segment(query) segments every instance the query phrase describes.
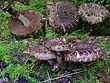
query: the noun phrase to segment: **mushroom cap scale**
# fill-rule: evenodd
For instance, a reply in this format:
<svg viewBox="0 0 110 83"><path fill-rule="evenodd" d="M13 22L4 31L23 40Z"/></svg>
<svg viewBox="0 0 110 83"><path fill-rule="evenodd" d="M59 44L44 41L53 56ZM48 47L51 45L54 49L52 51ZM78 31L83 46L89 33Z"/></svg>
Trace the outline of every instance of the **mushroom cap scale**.
<svg viewBox="0 0 110 83"><path fill-rule="evenodd" d="M109 11L102 5L94 3L84 3L80 5L78 12L79 14L82 18L82 19L87 21L92 24L96 24L99 23L108 18L109 14Z"/></svg>
<svg viewBox="0 0 110 83"><path fill-rule="evenodd" d="M57 2L53 10L54 10L51 14L50 19L49 17L49 22L50 24L56 32L61 33L71 32L72 31L76 28L78 20L79 20L77 8L68 2Z"/></svg>
<svg viewBox="0 0 110 83"><path fill-rule="evenodd" d="M38 45L40 46L34 46L29 48L29 51L30 55L34 56L36 59L41 60L46 60L55 59L56 57L54 53L53 52L49 50L44 46Z"/></svg>
<svg viewBox="0 0 110 83"><path fill-rule="evenodd" d="M31 34L36 31L39 31L37 30L41 29L42 25L42 23L40 22L43 16L43 15L37 12L31 11L33 10L23 10L25 11L21 11L20 14L24 15L30 22L30 26L25 27L21 21L19 20L17 20L19 19L13 16L12 17L9 22L9 29L11 33L17 36L22 37L22 36L25 37Z"/></svg>
<svg viewBox="0 0 110 83"><path fill-rule="evenodd" d="M97 45L96 44L84 43L78 43L80 44L76 44L70 47L71 48L71 52L69 54L65 55L65 61L81 62L91 62L101 58L103 56L103 52L101 48Z"/></svg>

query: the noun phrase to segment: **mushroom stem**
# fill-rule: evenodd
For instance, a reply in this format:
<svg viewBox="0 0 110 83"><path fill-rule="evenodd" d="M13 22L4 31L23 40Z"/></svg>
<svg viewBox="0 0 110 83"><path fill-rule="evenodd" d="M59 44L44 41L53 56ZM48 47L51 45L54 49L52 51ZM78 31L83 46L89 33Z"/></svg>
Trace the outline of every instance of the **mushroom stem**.
<svg viewBox="0 0 110 83"><path fill-rule="evenodd" d="M31 26L29 25L31 24L30 21L28 19L28 18L21 14L20 13L18 19L22 22L25 27Z"/></svg>
<svg viewBox="0 0 110 83"><path fill-rule="evenodd" d="M35 68L35 67L39 68L39 67L42 63L44 61L38 60L37 59L31 69Z"/></svg>
<svg viewBox="0 0 110 83"><path fill-rule="evenodd" d="M96 36L100 35L100 31L97 31L96 28L95 24L89 24L90 28L90 32L89 35L92 36Z"/></svg>
<svg viewBox="0 0 110 83"><path fill-rule="evenodd" d="M56 52L58 56L62 55L60 54L62 53L58 51Z"/></svg>
<svg viewBox="0 0 110 83"><path fill-rule="evenodd" d="M59 65L62 61L61 52L56 52L57 54L56 58L57 57L58 64L59 62Z"/></svg>
<svg viewBox="0 0 110 83"><path fill-rule="evenodd" d="M55 60L47 60L50 65L53 65L55 62Z"/></svg>
<svg viewBox="0 0 110 83"><path fill-rule="evenodd" d="M57 57L57 61L60 65L62 62L62 57L58 56Z"/></svg>
<svg viewBox="0 0 110 83"><path fill-rule="evenodd" d="M46 34L48 29L48 22L49 18L44 17L41 19L41 23L42 22L44 26L42 28L42 32L44 36L44 38Z"/></svg>

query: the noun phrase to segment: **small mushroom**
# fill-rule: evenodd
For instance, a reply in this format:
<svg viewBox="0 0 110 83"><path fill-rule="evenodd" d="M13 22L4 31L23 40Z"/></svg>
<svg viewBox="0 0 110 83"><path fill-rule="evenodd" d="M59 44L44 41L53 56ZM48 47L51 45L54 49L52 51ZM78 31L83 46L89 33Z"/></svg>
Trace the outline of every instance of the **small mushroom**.
<svg viewBox="0 0 110 83"><path fill-rule="evenodd" d="M100 59L103 55L103 53L102 48L94 43L80 42L81 43L71 44L70 46L71 52L66 55L65 56L65 61L81 62L86 63L86 62L90 62Z"/></svg>
<svg viewBox="0 0 110 83"><path fill-rule="evenodd" d="M43 16L43 15L38 12L35 12L31 10L24 10L19 12L13 9L12 8L9 4L8 6L4 7L4 11L5 11L9 12L12 16L9 22L9 29L11 33L18 37L24 37L28 36L34 32L38 32L41 28L43 24L42 25L41 20Z"/></svg>
<svg viewBox="0 0 110 83"><path fill-rule="evenodd" d="M60 2L62 1L58 2L55 4L50 3L50 1L48 5L50 5L48 7L50 11L49 23L53 28L55 31L61 34L67 33L68 32L72 32L77 26L78 21L79 19L78 15L78 11L76 7L70 3L68 2ZM52 6L53 5L53 8Z"/></svg>

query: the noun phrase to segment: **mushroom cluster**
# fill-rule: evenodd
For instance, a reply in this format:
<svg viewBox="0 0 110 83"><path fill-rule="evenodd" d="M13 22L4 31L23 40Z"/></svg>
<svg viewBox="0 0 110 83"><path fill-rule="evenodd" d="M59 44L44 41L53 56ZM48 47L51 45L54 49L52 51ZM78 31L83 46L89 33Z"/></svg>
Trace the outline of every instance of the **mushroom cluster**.
<svg viewBox="0 0 110 83"><path fill-rule="evenodd" d="M94 38L90 37L88 41L89 42L82 42L78 40L80 39L75 38L71 38L71 40L75 41L73 42L72 42L68 44L68 43L65 38L60 38L46 39L42 40L42 44L41 42L42 45L35 46L31 47L29 47L29 51L30 55L34 56L36 59L41 60L47 60L48 62L50 61L54 64L51 65L57 64L55 63L61 64L62 64L62 61L78 62L84 63L88 62L92 62L97 60L101 58L103 55L103 51L101 47L94 42L95 41ZM51 61L55 61L57 62L53 62Z"/></svg>

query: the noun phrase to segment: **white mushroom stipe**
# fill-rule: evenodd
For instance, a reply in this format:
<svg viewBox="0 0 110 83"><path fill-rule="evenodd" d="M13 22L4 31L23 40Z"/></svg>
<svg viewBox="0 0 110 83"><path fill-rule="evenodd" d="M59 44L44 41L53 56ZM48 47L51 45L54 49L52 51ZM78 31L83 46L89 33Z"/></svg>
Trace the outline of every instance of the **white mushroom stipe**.
<svg viewBox="0 0 110 83"><path fill-rule="evenodd" d="M65 27L63 23L61 23L61 25L63 29L64 32L66 32L66 31Z"/></svg>
<svg viewBox="0 0 110 83"><path fill-rule="evenodd" d="M28 19L28 17L27 19L24 15L20 14L18 18L23 24L25 27L29 27L31 23L30 22Z"/></svg>

